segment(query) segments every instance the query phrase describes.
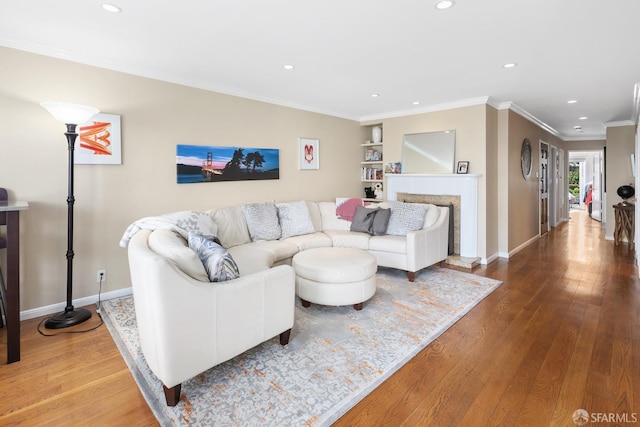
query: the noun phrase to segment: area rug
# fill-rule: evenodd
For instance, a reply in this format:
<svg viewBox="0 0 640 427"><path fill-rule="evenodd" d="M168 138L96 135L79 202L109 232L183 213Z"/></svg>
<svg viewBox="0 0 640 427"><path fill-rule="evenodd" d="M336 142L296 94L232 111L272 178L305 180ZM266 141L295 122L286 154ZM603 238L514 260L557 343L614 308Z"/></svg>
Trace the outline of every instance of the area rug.
<svg viewBox="0 0 640 427"><path fill-rule="evenodd" d="M107 326L149 405L162 426L328 426L346 412L500 285L498 281L444 268L432 267L419 272L413 284L406 279L406 273L397 270L380 268L377 277L377 291L360 312L350 306L332 307L313 304L305 309L296 298L295 322L288 345L283 347L276 337L183 383L181 400L176 407L166 407L161 383L149 370L140 349L132 295L104 302L101 310Z"/></svg>

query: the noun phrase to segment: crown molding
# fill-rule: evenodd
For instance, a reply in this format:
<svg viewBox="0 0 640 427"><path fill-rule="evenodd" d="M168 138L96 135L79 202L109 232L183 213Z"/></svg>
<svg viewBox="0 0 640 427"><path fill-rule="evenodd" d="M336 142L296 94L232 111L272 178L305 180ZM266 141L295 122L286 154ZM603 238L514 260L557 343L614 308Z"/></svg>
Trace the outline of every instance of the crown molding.
<svg viewBox="0 0 640 427"><path fill-rule="evenodd" d="M623 120L621 121L613 121L602 123L606 127L604 128L613 127L632 126L636 124L633 120Z"/></svg>
<svg viewBox="0 0 640 427"><path fill-rule="evenodd" d="M524 118L528 120L560 139L564 141L566 139L561 134L552 127L531 114L527 111L520 107L512 101L504 102L499 105L499 109L508 109L520 115Z"/></svg>
<svg viewBox="0 0 640 427"><path fill-rule="evenodd" d="M434 104L418 108L378 114L360 117L359 121L362 123L367 122L402 117L440 111L479 105L488 104L490 97L488 96L474 98L439 104Z"/></svg>

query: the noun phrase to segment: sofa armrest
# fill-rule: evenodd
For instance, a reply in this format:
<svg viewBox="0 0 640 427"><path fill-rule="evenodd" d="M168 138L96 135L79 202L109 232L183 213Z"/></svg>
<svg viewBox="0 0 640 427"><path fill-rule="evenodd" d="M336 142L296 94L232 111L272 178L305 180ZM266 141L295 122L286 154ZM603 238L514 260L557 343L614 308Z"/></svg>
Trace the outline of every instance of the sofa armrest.
<svg viewBox="0 0 640 427"><path fill-rule="evenodd" d="M148 231L144 230L132 237L128 252L136 314L141 344L144 355L151 369L166 387L171 387L239 354L292 327L294 319L295 277L292 267L283 265L222 283L209 283L196 280L183 273L175 264L152 251L147 244Z"/></svg>
<svg viewBox="0 0 640 427"><path fill-rule="evenodd" d="M448 255L448 243L449 213L448 208L438 207L440 211L440 215L434 224L426 228L416 231L407 233L407 266L409 271L414 272L446 259Z"/></svg>

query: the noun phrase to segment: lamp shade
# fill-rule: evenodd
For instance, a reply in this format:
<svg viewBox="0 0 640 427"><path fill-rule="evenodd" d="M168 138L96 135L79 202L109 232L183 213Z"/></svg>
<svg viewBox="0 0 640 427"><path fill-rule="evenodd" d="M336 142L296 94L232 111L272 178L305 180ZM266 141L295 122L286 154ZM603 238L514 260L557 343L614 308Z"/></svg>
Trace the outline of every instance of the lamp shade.
<svg viewBox="0 0 640 427"><path fill-rule="evenodd" d="M65 124L71 124L80 125L85 123L95 115L99 113L99 110L95 108L87 106L58 102L41 102L40 105L44 108L57 120Z"/></svg>

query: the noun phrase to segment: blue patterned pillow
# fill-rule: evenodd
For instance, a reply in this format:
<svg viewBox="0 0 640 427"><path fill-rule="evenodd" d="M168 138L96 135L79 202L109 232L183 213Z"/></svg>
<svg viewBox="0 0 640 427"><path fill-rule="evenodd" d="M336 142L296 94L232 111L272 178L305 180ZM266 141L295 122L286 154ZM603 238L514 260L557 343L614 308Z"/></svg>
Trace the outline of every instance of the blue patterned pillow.
<svg viewBox="0 0 640 427"><path fill-rule="evenodd" d="M237 264L225 248L210 238L194 233L190 232L188 238L189 247L194 250L202 262L211 282L220 282L234 279L240 276Z"/></svg>
<svg viewBox="0 0 640 427"><path fill-rule="evenodd" d="M393 235L405 235L409 232L418 230L423 227L425 216L427 209L425 205L421 204L406 203L394 201L389 202L391 212L386 232L386 234Z"/></svg>

